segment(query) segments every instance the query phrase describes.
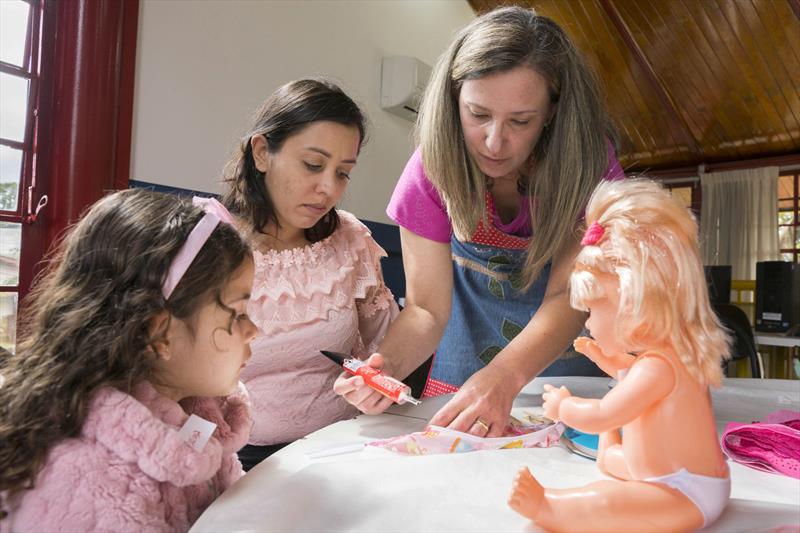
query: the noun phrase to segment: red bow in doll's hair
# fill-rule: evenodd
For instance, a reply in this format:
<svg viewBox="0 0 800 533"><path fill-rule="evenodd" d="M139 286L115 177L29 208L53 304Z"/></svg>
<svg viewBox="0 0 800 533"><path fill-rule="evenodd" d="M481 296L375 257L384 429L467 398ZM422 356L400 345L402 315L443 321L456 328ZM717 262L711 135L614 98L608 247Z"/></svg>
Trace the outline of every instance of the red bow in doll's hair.
<svg viewBox="0 0 800 533"><path fill-rule="evenodd" d="M605 229L596 221L589 225L581 241L581 245L596 245L604 235Z"/></svg>

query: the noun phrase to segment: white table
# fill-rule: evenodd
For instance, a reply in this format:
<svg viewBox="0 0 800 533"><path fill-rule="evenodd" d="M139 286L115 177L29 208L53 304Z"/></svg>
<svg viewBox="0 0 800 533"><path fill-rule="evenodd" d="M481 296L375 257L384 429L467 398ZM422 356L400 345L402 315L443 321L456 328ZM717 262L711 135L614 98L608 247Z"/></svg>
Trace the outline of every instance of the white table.
<svg viewBox="0 0 800 533"><path fill-rule="evenodd" d="M380 416L365 416L328 426L274 454L226 491L198 520L190 531L345 531L368 532L421 531L539 531L532 523L512 511L506 504L515 472L526 465L546 487L575 487L602 478L594 462L569 453L561 447L473 452L462 454L408 457L376 449L310 460L309 453L420 430L448 397L426 399L421 406L395 406ZM731 462L732 499L723 515L708 531L763 531L777 526L800 525L800 480L761 472ZM728 379L722 388L714 392L715 414L720 432L729 421L751 422L778 408L800 410L800 381ZM542 384L567 385L575 396L600 397L608 390L609 378L538 378L524 388L514 407L540 407Z"/></svg>
<svg viewBox="0 0 800 533"><path fill-rule="evenodd" d="M789 336L777 333L760 332L754 331L754 340L757 345L768 346L774 346L795 348L800 347L800 337L794 336Z"/></svg>
<svg viewBox="0 0 800 533"><path fill-rule="evenodd" d="M771 377L780 377L791 376L800 374L795 364L795 360L800 356L800 337L792 336L788 336L779 333L755 332L754 337L755 342L760 348L759 352L761 361L763 375Z"/></svg>

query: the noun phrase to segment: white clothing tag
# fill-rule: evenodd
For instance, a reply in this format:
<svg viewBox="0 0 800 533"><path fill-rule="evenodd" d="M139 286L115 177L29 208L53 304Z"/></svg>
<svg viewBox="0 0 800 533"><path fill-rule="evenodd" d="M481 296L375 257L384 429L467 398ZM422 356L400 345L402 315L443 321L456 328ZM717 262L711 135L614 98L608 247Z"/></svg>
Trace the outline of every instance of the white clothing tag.
<svg viewBox="0 0 800 533"><path fill-rule="evenodd" d="M194 414L192 414L181 428L178 433L180 437L197 451L202 452L206 444L216 428L217 425Z"/></svg>

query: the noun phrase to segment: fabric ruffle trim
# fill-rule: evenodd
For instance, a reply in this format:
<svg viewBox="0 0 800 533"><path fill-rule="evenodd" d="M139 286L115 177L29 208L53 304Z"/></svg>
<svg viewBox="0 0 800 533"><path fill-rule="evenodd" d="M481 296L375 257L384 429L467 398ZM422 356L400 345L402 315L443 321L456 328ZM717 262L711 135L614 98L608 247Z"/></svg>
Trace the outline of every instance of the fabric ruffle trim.
<svg viewBox="0 0 800 533"><path fill-rule="evenodd" d="M268 332L292 329L298 325L326 318L331 309L340 309L352 306L356 300L367 300L367 307L374 307L366 316L389 305L391 297L380 276L380 259L388 254L374 241L368 228L350 213L339 210L340 225L334 233L326 239L302 248L262 253L254 250L256 266L253 290L248 311L250 316L263 331ZM374 288L381 288L386 297L375 293Z"/></svg>

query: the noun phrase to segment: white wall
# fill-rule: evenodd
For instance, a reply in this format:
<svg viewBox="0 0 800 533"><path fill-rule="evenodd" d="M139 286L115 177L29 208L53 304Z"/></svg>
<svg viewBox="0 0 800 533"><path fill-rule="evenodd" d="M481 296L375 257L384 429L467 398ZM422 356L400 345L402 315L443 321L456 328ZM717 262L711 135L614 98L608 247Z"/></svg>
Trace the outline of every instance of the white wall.
<svg viewBox="0 0 800 533"><path fill-rule="evenodd" d="M412 55L432 65L457 30L475 17L466 0L249 0L145 0L141 3L136 71L131 179L216 193L220 192L219 173L248 125L255 109L275 88L292 79L322 74L337 80L365 111L370 119L369 141L360 158L342 206L364 219L390 223L384 211L396 181L412 151L411 123L380 110L380 61L384 55Z"/></svg>

